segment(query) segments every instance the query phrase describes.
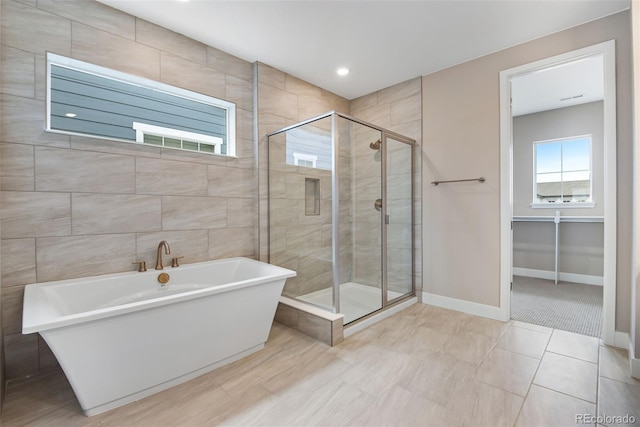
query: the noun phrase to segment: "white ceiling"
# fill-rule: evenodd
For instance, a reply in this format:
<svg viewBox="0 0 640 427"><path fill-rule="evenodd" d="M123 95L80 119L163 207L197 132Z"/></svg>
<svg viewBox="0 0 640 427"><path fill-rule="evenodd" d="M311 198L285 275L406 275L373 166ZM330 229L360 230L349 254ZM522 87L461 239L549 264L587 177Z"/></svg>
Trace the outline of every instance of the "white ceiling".
<svg viewBox="0 0 640 427"><path fill-rule="evenodd" d="M516 116L592 102L604 99L604 67L602 55L597 55L542 70L512 79L512 115Z"/></svg>
<svg viewBox="0 0 640 427"><path fill-rule="evenodd" d="M298 1L132 0L98 0L106 4L223 50L251 62L260 61L349 99L355 98L415 77L427 74L515 45L630 8L630 0L448 0L380 1L353 0L349 1L325 1L303 0ZM343 65L352 70L346 77L338 77L335 70Z"/></svg>

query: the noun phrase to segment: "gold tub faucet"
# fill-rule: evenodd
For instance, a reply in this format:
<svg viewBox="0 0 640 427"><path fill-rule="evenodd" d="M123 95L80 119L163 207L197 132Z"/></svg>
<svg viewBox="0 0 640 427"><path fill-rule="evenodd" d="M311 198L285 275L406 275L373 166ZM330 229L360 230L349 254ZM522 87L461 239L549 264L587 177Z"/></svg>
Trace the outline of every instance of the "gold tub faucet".
<svg viewBox="0 0 640 427"><path fill-rule="evenodd" d="M164 240L159 243L157 250L157 259L155 269L157 270L161 270L163 269L162 258L162 249L164 246L165 252L165 254L171 254L169 245L167 241Z"/></svg>

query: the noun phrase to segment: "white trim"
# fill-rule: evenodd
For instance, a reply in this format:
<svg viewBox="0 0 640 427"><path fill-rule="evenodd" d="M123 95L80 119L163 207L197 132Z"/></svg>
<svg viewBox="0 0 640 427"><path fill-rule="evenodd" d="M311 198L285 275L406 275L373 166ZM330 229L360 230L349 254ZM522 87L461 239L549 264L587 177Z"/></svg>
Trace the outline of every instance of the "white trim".
<svg viewBox="0 0 640 427"><path fill-rule="evenodd" d="M614 346L620 348L627 350L628 354L629 368L629 372L631 376L635 378L640 379L640 359L636 358L635 355L633 342L630 337L630 334L625 332L615 331L615 341Z"/></svg>
<svg viewBox="0 0 640 427"><path fill-rule="evenodd" d="M513 197L512 193L513 181L512 165L513 161L512 138L511 74L504 70L500 74L500 91L499 95L500 105L500 315L501 319L510 319L511 303L511 292L512 270Z"/></svg>
<svg viewBox="0 0 640 427"><path fill-rule="evenodd" d="M533 208L559 208L560 206L568 208L591 208L595 207L595 203L592 199L593 193L593 158L592 151L593 139L592 134L587 134L568 137L557 138L537 141L533 141L533 178L532 203L529 205ZM561 155L561 169L560 174L564 175L563 166L564 162L563 157L563 142L572 141L588 138L589 145L589 182L590 186L589 195L589 200L585 202L574 202L566 203L562 202L545 204L537 201L537 159L537 155L536 148L537 144L543 144L560 143ZM561 182L565 182L561 177Z"/></svg>
<svg viewBox="0 0 640 427"><path fill-rule="evenodd" d="M632 98L633 96L633 165L632 169L633 175L632 222L631 232L632 240L631 257L632 261L631 288L631 311L630 334L629 352L632 376L640 380L640 359L636 358L635 349L636 345L640 348L639 335L640 329L640 313L638 281L640 262L638 254L640 239L640 217L640 210L638 205L640 201L640 174L638 170L640 163L640 81L637 77L640 66L640 23L640 5L635 1L631 8L632 65L634 72Z"/></svg>
<svg viewBox="0 0 640 427"><path fill-rule="evenodd" d="M630 361L631 367L631 376L637 379L640 379L640 359L636 358L632 358Z"/></svg>
<svg viewBox="0 0 640 427"><path fill-rule="evenodd" d="M568 208L594 208L597 204L594 202L560 202L558 203L531 203L529 207L536 209L556 209L563 208L561 209Z"/></svg>
<svg viewBox="0 0 640 427"><path fill-rule="evenodd" d="M346 325L343 332L344 338L346 338L358 332L395 314L418 302L417 296L408 300L388 308L363 320L352 325Z"/></svg>
<svg viewBox="0 0 640 427"><path fill-rule="evenodd" d="M510 318L510 295L512 248L511 228L513 215L512 143L511 78L539 71L549 67L595 55L603 55L605 97L604 102L604 201L604 254L603 325L603 337L606 344L612 345L615 339L616 287L616 231L617 227L616 216L616 123L615 39L602 43L506 70L500 72L500 247L500 310L504 318Z"/></svg>
<svg viewBox="0 0 640 427"><path fill-rule="evenodd" d="M633 349L633 345L630 341L629 346L629 356L630 366L631 376L637 379L640 379L640 359L634 357Z"/></svg>
<svg viewBox="0 0 640 427"><path fill-rule="evenodd" d="M510 316L504 317L502 308L454 298L423 292L422 295L422 303L448 309L462 312L482 317L488 318L505 322L509 321Z"/></svg>
<svg viewBox="0 0 640 427"><path fill-rule="evenodd" d="M630 344L630 338L628 333L627 332L615 331L614 336L614 341L610 344L609 345L619 348L627 350L629 348Z"/></svg>
<svg viewBox="0 0 640 427"><path fill-rule="evenodd" d="M562 272L558 272L558 279L561 281L599 286L603 286L603 277L601 276L587 275ZM513 275L536 278L548 280L555 280L555 272L553 271L534 269L515 267L513 267Z"/></svg>
<svg viewBox="0 0 640 427"><path fill-rule="evenodd" d="M605 218L601 216L559 216L559 223L603 223ZM556 217L547 215L545 216L514 216L513 219L514 222L555 222Z"/></svg>

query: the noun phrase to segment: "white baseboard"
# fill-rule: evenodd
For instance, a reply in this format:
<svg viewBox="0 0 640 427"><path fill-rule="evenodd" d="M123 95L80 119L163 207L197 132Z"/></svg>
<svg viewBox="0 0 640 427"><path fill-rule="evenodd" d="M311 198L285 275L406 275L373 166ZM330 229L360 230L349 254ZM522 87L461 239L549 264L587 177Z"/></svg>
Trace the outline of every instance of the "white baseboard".
<svg viewBox="0 0 640 427"><path fill-rule="evenodd" d="M632 358L630 359L631 367L631 376L637 379L640 379L640 359L636 358Z"/></svg>
<svg viewBox="0 0 640 427"><path fill-rule="evenodd" d="M631 376L635 378L640 379L640 359L635 357L635 351L633 343L629 337L628 344L628 351L630 368ZM628 338L630 334L626 334Z"/></svg>
<svg viewBox="0 0 640 427"><path fill-rule="evenodd" d="M562 281L592 285L603 286L603 276L598 276L570 273L560 272L558 274L558 280ZM555 280L555 272L553 271L532 269L516 267L513 267L513 275L537 278L548 280Z"/></svg>
<svg viewBox="0 0 640 427"><path fill-rule="evenodd" d="M629 370L632 377L640 379L640 359L636 358L633 344L631 339L629 333L617 331L615 333L614 346L620 348L624 349L628 351L629 365Z"/></svg>
<svg viewBox="0 0 640 427"><path fill-rule="evenodd" d="M503 318L500 307L492 306L438 295L424 292L422 294L422 303L462 312L501 321L508 321Z"/></svg>
<svg viewBox="0 0 640 427"><path fill-rule="evenodd" d="M623 349L628 350L630 347L630 339L629 334L625 332L615 331L614 340L613 346Z"/></svg>

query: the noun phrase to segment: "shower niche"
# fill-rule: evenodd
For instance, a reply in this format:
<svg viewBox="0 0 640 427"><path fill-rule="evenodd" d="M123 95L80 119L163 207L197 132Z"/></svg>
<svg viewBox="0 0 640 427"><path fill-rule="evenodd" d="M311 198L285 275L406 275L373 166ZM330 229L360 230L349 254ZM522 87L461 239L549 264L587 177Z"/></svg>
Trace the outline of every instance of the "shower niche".
<svg viewBox="0 0 640 427"><path fill-rule="evenodd" d="M413 297L415 293L414 242L414 203L413 172L414 140L337 112L331 112L268 134L269 263L296 270L298 276L288 280L282 295L329 312L344 314L344 325L352 324L372 314Z"/></svg>

